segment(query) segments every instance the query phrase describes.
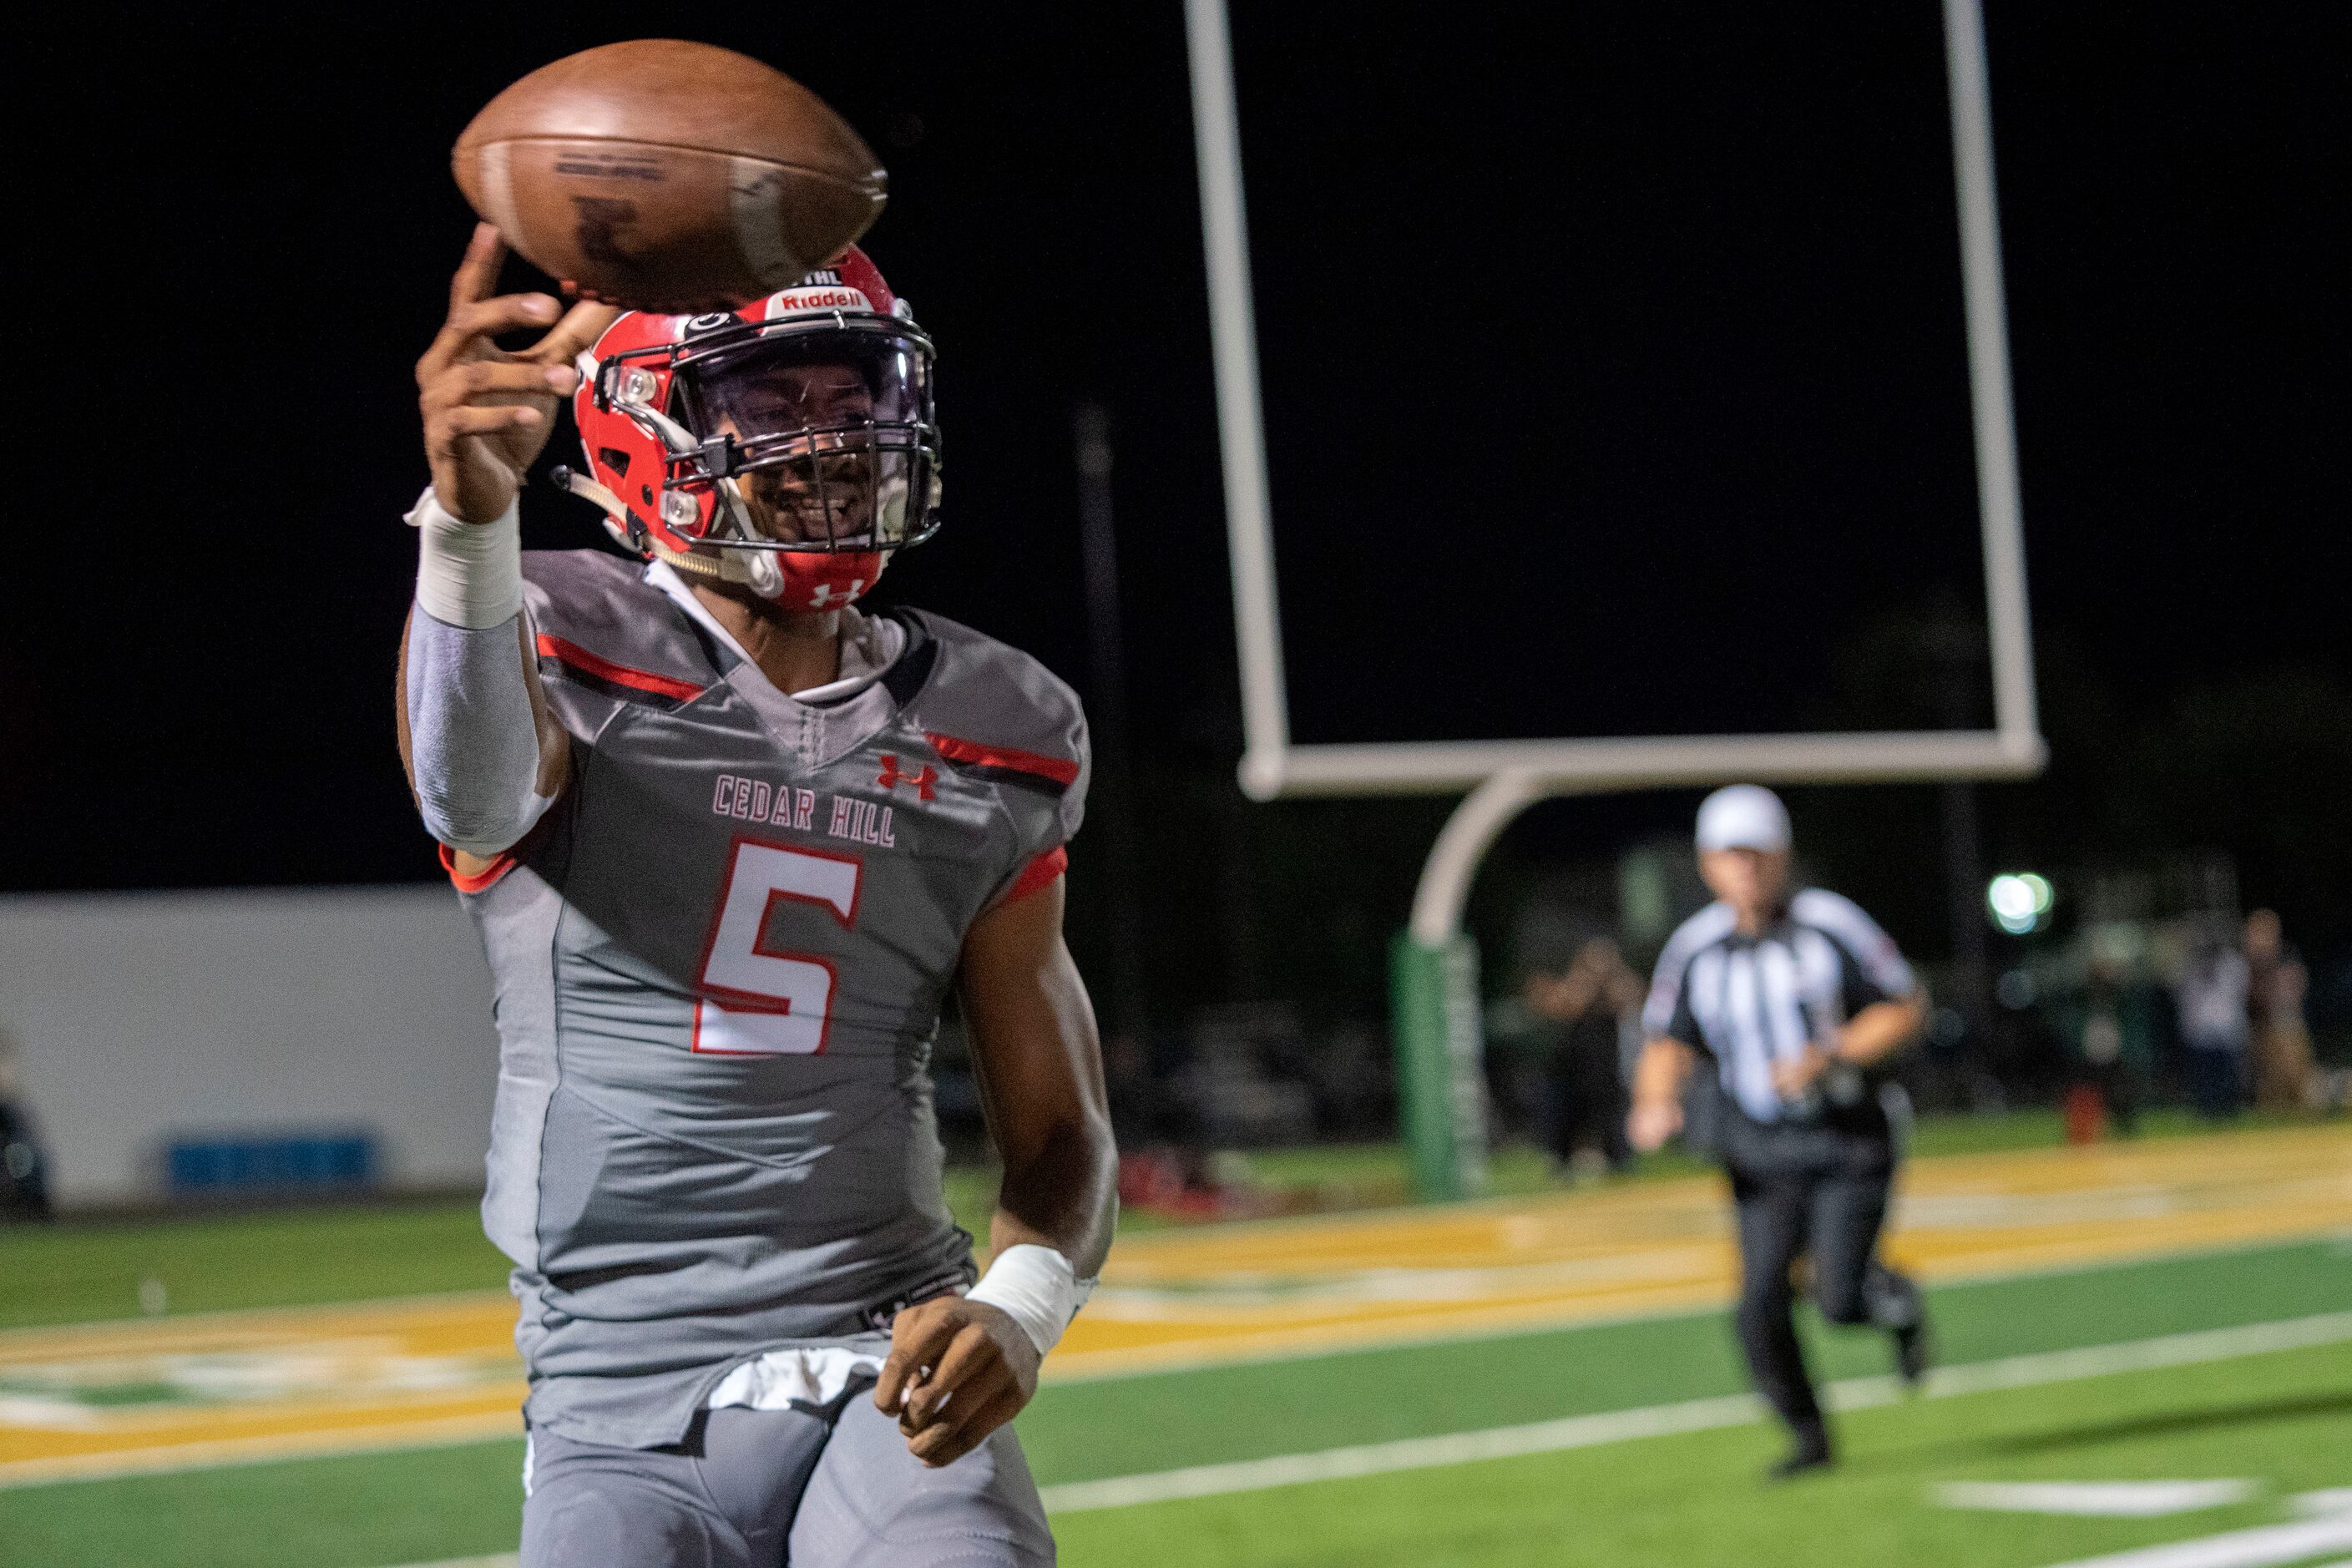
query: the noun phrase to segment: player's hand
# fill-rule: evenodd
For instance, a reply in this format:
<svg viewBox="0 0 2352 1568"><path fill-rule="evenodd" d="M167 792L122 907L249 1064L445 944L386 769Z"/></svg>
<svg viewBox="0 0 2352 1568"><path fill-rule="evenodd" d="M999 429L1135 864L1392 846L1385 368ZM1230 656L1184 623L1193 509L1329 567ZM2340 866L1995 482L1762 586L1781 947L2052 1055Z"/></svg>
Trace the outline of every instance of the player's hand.
<svg viewBox="0 0 2352 1568"><path fill-rule="evenodd" d="M928 1467L943 1467L969 1452L1024 1407L1035 1392L1041 1356L1024 1331L1001 1307L945 1295L900 1310L891 1325L893 1344L874 1392L875 1404L886 1413L897 1415L911 1453Z"/></svg>
<svg viewBox="0 0 2352 1568"><path fill-rule="evenodd" d="M1784 1100L1795 1100L1812 1087L1832 1063L1832 1056L1817 1042L1809 1042L1801 1055L1796 1058L1777 1059L1771 1068L1771 1083L1777 1094Z"/></svg>
<svg viewBox="0 0 2352 1568"><path fill-rule="evenodd" d="M1637 1152L1654 1152L1683 1128L1684 1118L1682 1107L1676 1100L1637 1102L1630 1111L1627 1122L1627 1142Z"/></svg>
<svg viewBox="0 0 2352 1568"><path fill-rule="evenodd" d="M619 312L606 305L581 304L563 314L554 298L539 293L490 297L507 248L494 225L478 224L450 287L448 317L415 368L425 447L436 499L444 509L464 521L484 525L496 521L514 500L524 474L548 440L560 398L575 391L579 378L572 356L595 340ZM536 344L517 353L499 349L493 336L536 325L551 328Z"/></svg>

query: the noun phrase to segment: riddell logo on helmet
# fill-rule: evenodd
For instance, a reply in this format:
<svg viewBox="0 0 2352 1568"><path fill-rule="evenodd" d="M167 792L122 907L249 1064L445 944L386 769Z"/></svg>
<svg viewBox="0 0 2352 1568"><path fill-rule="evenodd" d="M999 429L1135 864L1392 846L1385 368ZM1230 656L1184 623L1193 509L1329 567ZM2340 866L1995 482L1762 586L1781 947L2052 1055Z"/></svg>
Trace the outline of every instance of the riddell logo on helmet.
<svg viewBox="0 0 2352 1568"><path fill-rule="evenodd" d="M873 306L864 291L845 285L826 284L794 288L777 292L769 301L768 316L772 319L781 314L817 310L852 310L872 313Z"/></svg>

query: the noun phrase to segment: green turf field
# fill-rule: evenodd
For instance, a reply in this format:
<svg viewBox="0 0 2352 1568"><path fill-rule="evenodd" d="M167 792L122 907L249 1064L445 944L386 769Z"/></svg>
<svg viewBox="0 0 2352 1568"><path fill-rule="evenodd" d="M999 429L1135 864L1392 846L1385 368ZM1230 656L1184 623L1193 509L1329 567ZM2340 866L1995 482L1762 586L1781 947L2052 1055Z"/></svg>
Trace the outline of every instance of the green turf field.
<svg viewBox="0 0 2352 1568"><path fill-rule="evenodd" d="M1076 1564L1624 1564L1915 1563L2036 1568L2097 1552L2288 1521L2294 1494L2352 1485L2352 1340L2154 1370L2124 1371L1969 1394L1853 1411L1843 1419L1847 1463L1836 1475L1772 1489L1754 1479L1777 1439L1754 1422L1567 1449L1171 1501L1056 1510L1066 1562ZM1076 1484L1257 1461L1722 1398L1743 1386L1723 1316L1708 1313L1047 1387L1019 1426L1049 1499L1087 1500ZM0 1563L9 1568L383 1568L511 1551L518 1520L520 1443L501 1443L0 1489ZM1947 1361L1969 1364L2352 1310L2352 1241L2330 1239L1945 1288L1933 1296ZM243 1281L210 1303L317 1300L327 1258L350 1259L352 1281L445 1256L429 1210L348 1215L349 1247L287 1258L288 1226L335 1227L318 1215L214 1221L184 1236L189 1296L218 1269ZM2187 1514L2138 1520L1958 1511L1932 1501L1931 1488L1950 1480L2102 1480L2242 1479L2254 1486L2249 1500ZM76 1290L123 1266L128 1226L42 1237L50 1268L95 1236ZM1818 1369L1828 1378L1870 1378L1885 1370L1883 1349L1867 1335L1814 1336ZM2352 1553L2346 1549L2261 1562L2331 1563ZM453 1243L445 1259L452 1272L474 1267ZM1262 1481L1253 1468L1218 1485Z"/></svg>
<svg viewBox="0 0 2352 1568"><path fill-rule="evenodd" d="M1071 1563L1346 1565L1349 1568L1531 1565L1932 1563L1941 1568L2021 1568L2286 1520L2285 1497L2352 1482L2352 1349L2337 1346L1861 1412L1844 1423L1850 1462L1837 1474L1769 1489L1748 1479L1773 1453L1774 1437L1758 1426L1636 1440L1592 1448L1149 1506L1065 1515L1056 1529ZM2182 1516L2129 1521L1954 1510L1931 1501L1933 1486L1956 1479L2083 1481L2137 1479L2248 1479L2259 1483L2251 1501ZM2352 1521L2326 1558L2352 1550Z"/></svg>

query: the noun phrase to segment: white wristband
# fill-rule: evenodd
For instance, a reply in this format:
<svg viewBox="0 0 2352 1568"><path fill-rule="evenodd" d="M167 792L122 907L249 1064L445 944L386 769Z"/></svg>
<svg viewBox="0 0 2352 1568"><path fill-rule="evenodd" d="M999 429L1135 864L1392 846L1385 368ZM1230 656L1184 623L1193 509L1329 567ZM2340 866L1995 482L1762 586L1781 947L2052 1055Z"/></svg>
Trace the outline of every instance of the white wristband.
<svg viewBox="0 0 2352 1568"><path fill-rule="evenodd" d="M1091 1292L1095 1280L1077 1280L1069 1260L1056 1249L1032 1243L1011 1247L996 1256L967 1299L994 1305L1013 1318L1043 1355L1050 1352Z"/></svg>
<svg viewBox="0 0 2352 1568"><path fill-rule="evenodd" d="M415 601L428 615L448 626L478 630L495 627L513 618L522 608L518 505L513 500L492 523L478 525L460 521L442 508L429 485L404 520L418 530L421 547Z"/></svg>

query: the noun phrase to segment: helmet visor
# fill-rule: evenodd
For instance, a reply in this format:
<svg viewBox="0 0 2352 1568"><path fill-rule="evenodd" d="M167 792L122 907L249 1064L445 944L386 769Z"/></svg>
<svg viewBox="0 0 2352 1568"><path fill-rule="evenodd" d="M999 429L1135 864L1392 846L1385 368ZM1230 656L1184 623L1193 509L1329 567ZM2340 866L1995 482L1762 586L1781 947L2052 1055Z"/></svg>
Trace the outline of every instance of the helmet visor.
<svg viewBox="0 0 2352 1568"><path fill-rule="evenodd" d="M676 374L677 416L698 437L727 439L729 455L724 473L704 473L686 485L730 484L754 541L790 550L889 550L906 544L912 500L928 494L937 469L937 433L932 419L929 352L920 338L887 329L801 332L767 337L682 360Z"/></svg>

